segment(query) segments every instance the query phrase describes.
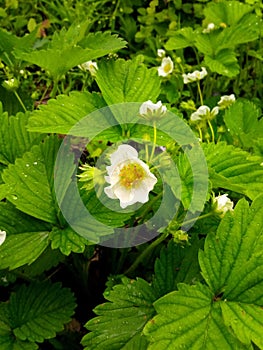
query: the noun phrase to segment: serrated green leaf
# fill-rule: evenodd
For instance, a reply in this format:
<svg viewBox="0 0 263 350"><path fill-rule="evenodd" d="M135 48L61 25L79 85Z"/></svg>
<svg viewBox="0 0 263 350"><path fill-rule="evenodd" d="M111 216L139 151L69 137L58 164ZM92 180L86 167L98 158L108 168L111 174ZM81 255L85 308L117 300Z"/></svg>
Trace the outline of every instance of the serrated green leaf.
<svg viewBox="0 0 263 350"><path fill-rule="evenodd" d="M221 50L212 56L208 55L205 56L204 60L204 64L208 66L211 71L228 77L232 77L236 76L239 72L239 67L236 56L233 50L232 49L228 49L226 48Z"/></svg>
<svg viewBox="0 0 263 350"><path fill-rule="evenodd" d="M63 288L62 289L59 283L52 284L49 282L44 282L40 283L35 283L28 286L22 285L17 291L17 292L11 295L9 304L10 316L10 323L16 337L22 340L28 340L34 342L42 342L46 339L53 338L57 332L62 330L65 323L70 321L70 318L74 311L75 305L74 297L73 296L69 289Z"/></svg>
<svg viewBox="0 0 263 350"><path fill-rule="evenodd" d="M237 101L231 106L227 109L224 115L224 120L228 129L228 130L235 140L237 140L240 146L246 148L254 147L259 138L263 136L263 119L259 119L261 115L261 111L257 107L257 106L250 101L244 100L240 100L242 101Z"/></svg>
<svg viewBox="0 0 263 350"><path fill-rule="evenodd" d="M101 57L124 47L126 43L121 39L116 36L112 36L108 33L90 33L87 38L82 40L77 45L74 41L68 42L72 45L66 45L58 49L56 44L54 48L51 48L32 51L28 53L19 50L15 50L15 55L17 59L25 60L30 63L35 64L49 72L51 76L57 79L68 72L72 68L87 61Z"/></svg>
<svg viewBox="0 0 263 350"><path fill-rule="evenodd" d="M153 286L157 293L159 298L160 297L170 292L176 290L177 283L188 283L190 284L199 277L199 273L200 269L197 260L197 254L199 249L203 244L202 240L197 240L191 241L191 247L182 247L176 244L171 240L166 248L163 248L160 253L160 258L155 261L155 265L154 270L155 274L153 282Z"/></svg>
<svg viewBox="0 0 263 350"><path fill-rule="evenodd" d="M263 311L262 307L250 304L241 303L233 302L221 302L220 304L225 322L226 325L232 328L237 338L242 342L249 345L251 340L261 349L263 348L262 327L263 329Z"/></svg>
<svg viewBox="0 0 263 350"><path fill-rule="evenodd" d="M146 322L153 316L154 312L152 304L156 297L154 291L147 282L141 279L134 281L123 277L122 284L114 286L112 291L108 292L105 298L110 301L96 307L94 311L98 316L89 321L86 326L91 332L84 336L82 342L86 350L100 350L109 349L113 350L122 349L131 349L131 344L136 344L143 328ZM142 341L145 345L145 340Z"/></svg>
<svg viewBox="0 0 263 350"><path fill-rule="evenodd" d="M68 256L71 252L79 253L83 253L85 249L85 247L88 242L85 238L79 235L75 232L69 227L64 229L61 229L54 227L50 235L52 249L54 249L59 248L60 250L63 254Z"/></svg>
<svg viewBox="0 0 263 350"><path fill-rule="evenodd" d="M165 45L165 49L168 50L176 50L185 48L190 46L194 46L195 42L195 34L192 28L190 27L185 27L175 32L171 38L169 38L169 39Z"/></svg>
<svg viewBox="0 0 263 350"><path fill-rule="evenodd" d="M248 349L232 335L228 328L224 325L219 304L213 302L213 295L209 289L205 286L200 284L193 286L181 284L178 287L178 291L169 293L155 302L154 305L158 314L151 320L148 323L144 329L144 333L150 342L147 350L178 350L176 349L210 350L218 348L226 350Z"/></svg>
<svg viewBox="0 0 263 350"><path fill-rule="evenodd" d="M3 179L9 191L7 199L14 204L16 208L30 215L47 222L54 223L58 222L57 221L55 200L53 197L53 169L55 159L60 143L57 137L50 136L46 138L45 142L38 145L33 146L30 152L25 153L22 158L17 159L14 165L10 164L7 169L3 171Z"/></svg>
<svg viewBox="0 0 263 350"><path fill-rule="evenodd" d="M65 260L65 256L58 250L55 250L51 249L50 244L41 255L30 265L26 265L19 269L21 270L24 275L28 276L33 277L41 275L44 271L48 271L52 268L57 266L57 265Z"/></svg>
<svg viewBox="0 0 263 350"><path fill-rule="evenodd" d="M72 92L69 96L65 95L60 95L55 99L50 99L47 105L40 105L39 110L35 110L30 116L28 126L29 131L38 131L46 133L56 133L67 134L72 127L85 117L95 110L105 107L105 102L99 94L86 92Z"/></svg>
<svg viewBox="0 0 263 350"><path fill-rule="evenodd" d="M213 23L217 24L224 23L228 25L234 25L238 23L245 15L253 11L253 7L247 4L242 3L238 1L223 1L218 3L210 2L204 9L204 14L208 23Z"/></svg>
<svg viewBox="0 0 263 350"><path fill-rule="evenodd" d="M238 45L252 41L258 39L259 33L259 18L255 15L249 14L242 18L237 25L225 28L217 37L217 44L219 49L226 48L232 48Z"/></svg>
<svg viewBox="0 0 263 350"><path fill-rule="evenodd" d="M209 170L210 179L214 188L223 188L235 191L244 194L253 200L258 194L262 193L263 189L263 167L261 166L262 158L250 155L249 153L231 145L227 145L223 142L220 142L215 145L211 143L203 146L204 152L205 153Z"/></svg>
<svg viewBox="0 0 263 350"><path fill-rule="evenodd" d="M0 247L0 269L8 268L13 269L24 265L29 264L36 260L46 248L49 243L48 236L49 232L32 232L28 233L22 233L14 235L8 235L4 243Z"/></svg>
<svg viewBox="0 0 263 350"><path fill-rule="evenodd" d="M18 234L26 232L30 232L49 231L51 227L51 225L45 222L38 220L31 216L29 216L20 211L16 209L14 205L8 202L0 202L0 229L5 231L9 234Z"/></svg>
<svg viewBox="0 0 263 350"><path fill-rule="evenodd" d="M30 133L26 130L26 126L28 121L29 113L19 113L15 116L8 117L7 113L3 111L1 101L0 104L0 122L1 126L0 133L0 162L7 165L10 163L14 163L15 159L22 156L24 152L28 151L32 146L34 144L38 143L42 139L41 135L34 133Z"/></svg>
<svg viewBox="0 0 263 350"><path fill-rule="evenodd" d="M25 50L32 48L36 40L37 34L37 29L33 31L29 34L28 33L22 37L21 38L14 35L0 28L0 58L6 63L4 64L10 65L10 59L13 63L15 62L15 58L13 55L13 51L14 49Z"/></svg>
<svg viewBox="0 0 263 350"><path fill-rule="evenodd" d="M259 260L257 257L262 253L263 245L262 225L263 209L263 196L259 196L253 203L250 208L244 199L240 200L236 206L233 215L230 212L226 213L219 226L216 234L209 234L206 239L205 244L204 251L199 253L199 261L204 278L212 290L217 294L225 292L224 297L233 300L249 302L255 302L260 296L260 288L262 291L262 279L258 279L260 267L262 271L262 263L258 267ZM244 277L244 271L252 275ZM242 275L244 281L239 280ZM254 274L253 269L257 271Z"/></svg>
<svg viewBox="0 0 263 350"><path fill-rule="evenodd" d="M110 105L125 102L143 102L149 100L155 101L160 93L160 80L155 69L147 69L138 57L137 59L126 61L122 59L101 62L95 78L104 98L108 105Z"/></svg>
<svg viewBox="0 0 263 350"><path fill-rule="evenodd" d="M49 44L49 48L56 49L63 49L67 47L71 47L78 44L84 37L90 23L88 20L86 20L82 22L77 21L72 23L68 29L67 30L64 26L59 32L55 32Z"/></svg>
<svg viewBox="0 0 263 350"><path fill-rule="evenodd" d="M188 209L194 212L202 210L204 202L204 197L203 192L200 188L207 189L207 169L203 167L200 167L200 158L195 156L198 150L196 148L191 151L187 153L181 153L178 158L177 163L178 170L181 182L179 186L178 181L174 181L172 184L172 190L178 199L179 197L182 203L186 211ZM200 186L198 191L196 185ZM168 171L167 175L171 176ZM175 176L173 180L177 180Z"/></svg>

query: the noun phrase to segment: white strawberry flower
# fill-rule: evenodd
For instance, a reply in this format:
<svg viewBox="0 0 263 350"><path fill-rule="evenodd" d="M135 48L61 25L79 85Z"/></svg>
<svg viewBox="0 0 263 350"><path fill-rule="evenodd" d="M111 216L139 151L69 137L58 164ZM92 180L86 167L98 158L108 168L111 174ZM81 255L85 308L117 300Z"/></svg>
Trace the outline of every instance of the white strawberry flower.
<svg viewBox="0 0 263 350"><path fill-rule="evenodd" d="M169 57L164 57L162 60L161 66L159 67L158 68L158 75L161 76L165 77L170 74L171 74L174 68L174 64L171 58L168 56Z"/></svg>
<svg viewBox="0 0 263 350"><path fill-rule="evenodd" d="M88 71L94 76L96 73L98 69L97 63L93 61L88 61L83 63L78 66L81 70Z"/></svg>
<svg viewBox="0 0 263 350"><path fill-rule="evenodd" d="M135 148L129 145L120 145L116 151L110 155L111 165L106 168L108 176L105 176L105 180L111 185L104 188L104 191L109 198L114 199L119 199L121 208L125 208L130 205L137 203L135 202L146 203L149 199L149 193L154 187L157 181L157 179L150 171L148 166L138 158L138 153Z"/></svg>
<svg viewBox="0 0 263 350"><path fill-rule="evenodd" d="M163 106L161 101L159 101L155 104L150 100L148 100L141 105L139 110L139 114L146 119L157 119L163 116L167 111L167 110L166 106Z"/></svg>
<svg viewBox="0 0 263 350"><path fill-rule="evenodd" d="M202 79L208 74L206 68L202 66L201 71L199 71L197 70L191 73L186 74L182 74L183 79L184 83L185 84L186 84L197 81Z"/></svg>
<svg viewBox="0 0 263 350"><path fill-rule="evenodd" d="M220 195L214 198L213 197L213 202L215 210L215 212L219 214L222 218L224 216L226 212L230 210L231 212L233 209L233 207L234 203L228 198L228 194L222 194L224 195Z"/></svg>
<svg viewBox="0 0 263 350"><path fill-rule="evenodd" d="M233 94L229 95L227 95L221 96L220 101L219 100L218 105L220 109L224 109L228 107L234 103L236 99L235 100L235 95Z"/></svg>
<svg viewBox="0 0 263 350"><path fill-rule="evenodd" d="M192 122L196 122L207 119L211 120L212 119L219 113L219 107L214 107L211 111L210 108L208 106L204 105L202 106L200 106L195 112L191 114L190 119Z"/></svg>
<svg viewBox="0 0 263 350"><path fill-rule="evenodd" d="M0 246L3 244L6 238L6 231L1 231L0 229Z"/></svg>

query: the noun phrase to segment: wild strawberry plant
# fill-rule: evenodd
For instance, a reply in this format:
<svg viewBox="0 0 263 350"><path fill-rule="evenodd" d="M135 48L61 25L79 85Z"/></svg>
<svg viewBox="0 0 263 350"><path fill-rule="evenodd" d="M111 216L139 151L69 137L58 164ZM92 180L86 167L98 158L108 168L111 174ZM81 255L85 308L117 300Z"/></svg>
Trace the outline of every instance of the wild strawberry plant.
<svg viewBox="0 0 263 350"><path fill-rule="evenodd" d="M146 349L263 349L263 254L263 130L262 107L262 1L199 1L195 2L167 1L79 1L37 2L29 14L27 4L8 0L0 10L0 102L0 209L0 348L4 350L59 349Z"/></svg>

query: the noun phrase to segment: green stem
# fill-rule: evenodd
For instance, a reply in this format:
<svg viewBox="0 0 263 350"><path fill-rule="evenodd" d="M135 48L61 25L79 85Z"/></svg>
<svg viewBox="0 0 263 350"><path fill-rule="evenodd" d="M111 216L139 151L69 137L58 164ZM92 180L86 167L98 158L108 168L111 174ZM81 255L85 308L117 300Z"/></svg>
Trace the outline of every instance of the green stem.
<svg viewBox="0 0 263 350"><path fill-rule="evenodd" d="M213 128L211 123L210 120L207 120L211 133L212 141L213 143L215 141L215 137Z"/></svg>
<svg viewBox="0 0 263 350"><path fill-rule="evenodd" d="M198 92L200 100L200 104L203 105L204 103L203 102L203 98L200 86L200 82L198 80L197 83Z"/></svg>
<svg viewBox="0 0 263 350"><path fill-rule="evenodd" d="M20 104L24 110L26 113L27 111L27 110L23 102L17 92L18 91L14 91L14 93Z"/></svg>
<svg viewBox="0 0 263 350"><path fill-rule="evenodd" d="M126 275L128 275L132 273L144 259L148 256L151 251L163 241L167 238L168 234L169 233L165 232L162 234L154 241L149 245L147 247L137 258L134 262L124 273Z"/></svg>
<svg viewBox="0 0 263 350"><path fill-rule="evenodd" d="M204 214L189 220L182 223L184 225L186 225L195 221L203 219L214 215L214 213L212 212L208 212L210 213Z"/></svg>
<svg viewBox="0 0 263 350"><path fill-rule="evenodd" d="M54 85L50 94L51 99L52 98L55 98L58 88L58 80L55 80Z"/></svg>
<svg viewBox="0 0 263 350"><path fill-rule="evenodd" d="M203 137L201 128L198 126L197 128L198 128L199 136L201 143L203 141Z"/></svg>
<svg viewBox="0 0 263 350"><path fill-rule="evenodd" d="M153 145L151 153L150 159L149 161L151 162L154 156L155 150L157 139L157 134L156 121L153 122L154 137L153 141Z"/></svg>
<svg viewBox="0 0 263 350"><path fill-rule="evenodd" d="M148 144L145 144L145 148L146 162L147 164L149 161L149 155Z"/></svg>

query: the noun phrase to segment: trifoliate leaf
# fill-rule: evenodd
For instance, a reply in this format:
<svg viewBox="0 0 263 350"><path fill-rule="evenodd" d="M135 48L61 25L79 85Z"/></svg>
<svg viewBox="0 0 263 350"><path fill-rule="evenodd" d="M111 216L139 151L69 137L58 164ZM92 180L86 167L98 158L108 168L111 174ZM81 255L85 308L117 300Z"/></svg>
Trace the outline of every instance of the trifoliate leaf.
<svg viewBox="0 0 263 350"><path fill-rule="evenodd" d="M67 134L71 128L83 118L90 114L93 111L105 107L105 103L101 96L95 93L83 92L72 92L69 96L65 95L60 95L55 99L50 99L47 105L41 105L38 110L33 111L29 119L28 127L29 131L38 131L46 133L56 133Z"/></svg>
<svg viewBox="0 0 263 350"><path fill-rule="evenodd" d="M87 38L85 38L76 45L76 38L68 42L72 45L67 45L57 48L57 44L53 49L52 47L47 49L35 50L28 53L18 50L15 51L16 58L36 65L47 70L54 79L57 79L74 67L85 62L104 56L112 52L120 49L124 47L126 43L121 39L116 36L112 36L108 33L90 33Z"/></svg>
<svg viewBox="0 0 263 350"><path fill-rule="evenodd" d="M262 158L250 155L249 153L231 145L227 145L223 141L216 144L211 143L203 146L204 152L206 156L210 179L214 188L223 188L235 191L244 194L253 200L257 195L263 191L263 167L259 165L262 163Z"/></svg>
<svg viewBox="0 0 263 350"><path fill-rule="evenodd" d="M135 281L123 277L122 284L116 285L113 289L105 294L105 298L109 301L96 307L94 311L98 316L87 322L86 326L91 332L84 336L82 342L86 350L99 350L110 349L114 350L121 349L137 349L137 347L131 348L136 344L140 344L138 349L142 349L141 345L146 343L145 339L139 339L144 337L141 332L145 324L154 314L154 310L152 304L156 297L155 293L149 284L140 278Z"/></svg>
<svg viewBox="0 0 263 350"><path fill-rule="evenodd" d="M227 109L224 115L224 120L228 129L228 130L241 147L249 149L250 147L254 147L257 140L261 138L263 134L263 119L259 119L261 114L261 111L251 101L244 100L240 101L237 101L231 106Z"/></svg>
<svg viewBox="0 0 263 350"><path fill-rule="evenodd" d="M88 242L85 238L79 235L75 232L69 227L64 229L60 229L56 227L54 227L50 235L50 238L52 242L51 245L52 249L54 249L59 248L61 252L65 255L68 255L72 252L79 253L83 253L85 249L85 247Z"/></svg>
<svg viewBox="0 0 263 350"><path fill-rule="evenodd" d="M262 281L256 278L263 273L263 259L259 256L262 254L263 246L262 221L263 213L263 196L259 196L253 203L250 208L244 198L240 200L236 206L233 215L230 212L226 213L219 226L216 234L209 234L206 239L204 251L199 254L199 260L204 278L212 290L217 294L224 292L224 298L245 302L257 303L257 301L263 304L262 287Z"/></svg>
<svg viewBox="0 0 263 350"><path fill-rule="evenodd" d="M217 348L226 350L247 349L229 330L224 324L219 304L214 302L212 292L205 286L200 284L192 286L181 284L178 287L178 291L169 293L155 302L154 306L158 314L153 319L149 321L144 329L144 333L150 342L148 350L178 350L182 349L211 350Z"/></svg>
<svg viewBox="0 0 263 350"><path fill-rule="evenodd" d="M16 208L30 215L47 222L53 223L57 223L56 209L55 200L52 193L53 191L53 169L55 159L60 143L57 137L49 136L51 137L46 138L45 142L38 145L33 146L30 152L25 153L22 158L17 159L14 165L10 164L7 169L3 172L3 179L8 189L9 193L6 198L17 207Z"/></svg>
<svg viewBox="0 0 263 350"><path fill-rule="evenodd" d="M34 144L39 143L42 137L38 134L34 133L29 133L26 128L27 123L28 121L29 113L18 113L16 116L8 117L8 114L2 110L2 105L0 102L0 122L1 126L0 131L0 162L7 165L10 163L14 163L15 159L22 156L24 152L28 151L32 146Z"/></svg>
<svg viewBox="0 0 263 350"><path fill-rule="evenodd" d="M74 297L73 296L69 289L63 288L62 289L59 283L52 284L49 282L44 282L40 283L35 283L28 286L23 285L18 289L16 293L12 294L10 298L9 305L10 325L16 337L22 340L28 340L32 342L42 342L46 339L55 337L56 333L57 332L62 330L65 323L69 322L70 318L74 311L75 305Z"/></svg>
<svg viewBox="0 0 263 350"><path fill-rule="evenodd" d="M160 80L157 74L157 71L153 69L148 69L137 57L137 59L126 61L122 59L101 62L95 78L98 84L104 98L108 105L110 105L125 102L143 102L149 100L155 101L160 93Z"/></svg>

